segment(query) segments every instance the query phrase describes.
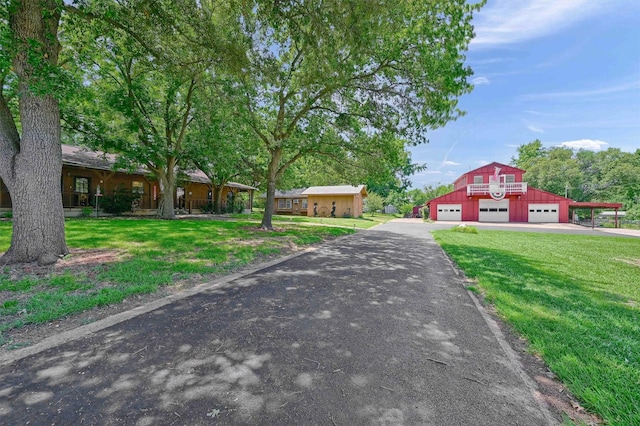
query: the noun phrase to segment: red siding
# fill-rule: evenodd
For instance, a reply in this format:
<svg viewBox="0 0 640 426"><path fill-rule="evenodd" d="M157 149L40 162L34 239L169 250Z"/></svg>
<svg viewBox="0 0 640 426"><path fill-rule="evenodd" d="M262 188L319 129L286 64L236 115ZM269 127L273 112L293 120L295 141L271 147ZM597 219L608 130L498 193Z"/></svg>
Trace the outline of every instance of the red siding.
<svg viewBox="0 0 640 426"><path fill-rule="evenodd" d="M559 223L569 223L569 204L573 201L570 199L538 189L530 187L527 193L522 196L522 202L526 204L526 215L523 221L527 221L528 215L528 207L529 203L559 203Z"/></svg>
<svg viewBox="0 0 640 426"><path fill-rule="evenodd" d="M464 174L454 181L454 190L465 188L467 184L474 184L474 176L482 176L483 180L482 183L489 183L489 178L495 173L495 167L500 167L500 174L514 174L514 182L522 182L523 175L526 171L521 169L500 163L494 162L470 171Z"/></svg>
<svg viewBox="0 0 640 426"><path fill-rule="evenodd" d="M462 221L479 221L479 199L490 199L489 195L467 197L467 184L474 184L474 176L483 176L483 183L489 183L489 178L495 173L495 166L500 168L500 174L514 174L514 182L522 182L522 178L525 171L518 168L494 162L463 174L454 183L454 191L431 200L428 202L430 209L429 217L433 220L437 219L438 204L462 204ZM534 188L529 187L527 193L519 195L515 194L507 197L510 201L509 206L509 222L528 222L529 203L559 203L559 222L566 224L569 220L569 205L573 200Z"/></svg>
<svg viewBox="0 0 640 426"><path fill-rule="evenodd" d="M568 205L572 200L544 191L529 187L527 194L517 195L512 195L506 198L510 199L509 208L509 222L528 222L528 217L529 203L559 203L559 223L567 223L569 219ZM468 197L466 191L465 187L429 201L430 212L429 215L430 219L437 220L437 209L439 204L462 204L462 221L478 221L479 217L479 199L490 199L490 196L480 196Z"/></svg>

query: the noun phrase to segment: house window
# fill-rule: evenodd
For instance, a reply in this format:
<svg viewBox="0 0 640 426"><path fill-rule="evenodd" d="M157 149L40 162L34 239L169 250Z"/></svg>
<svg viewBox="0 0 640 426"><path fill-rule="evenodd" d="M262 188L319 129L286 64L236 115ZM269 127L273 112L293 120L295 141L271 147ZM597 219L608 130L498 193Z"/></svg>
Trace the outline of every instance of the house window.
<svg viewBox="0 0 640 426"><path fill-rule="evenodd" d="M88 194L89 192L89 180L88 178L80 177L76 177L75 180L75 185L74 185L76 194L77 193Z"/></svg>
<svg viewBox="0 0 640 426"><path fill-rule="evenodd" d="M483 176L474 176L474 184L482 184L483 182Z"/></svg>
<svg viewBox="0 0 640 426"><path fill-rule="evenodd" d="M305 198L304 197L301 201L301 208L303 209L307 209L308 207L308 200Z"/></svg>
<svg viewBox="0 0 640 426"><path fill-rule="evenodd" d="M515 181L515 175L513 174L508 174L506 175L505 176L505 183L514 183Z"/></svg>
<svg viewBox="0 0 640 426"><path fill-rule="evenodd" d="M292 200L290 199L279 199L278 202L278 209L291 209L292 207Z"/></svg>
<svg viewBox="0 0 640 426"><path fill-rule="evenodd" d="M132 193L135 194L144 194L144 183L140 181L133 181L132 184Z"/></svg>

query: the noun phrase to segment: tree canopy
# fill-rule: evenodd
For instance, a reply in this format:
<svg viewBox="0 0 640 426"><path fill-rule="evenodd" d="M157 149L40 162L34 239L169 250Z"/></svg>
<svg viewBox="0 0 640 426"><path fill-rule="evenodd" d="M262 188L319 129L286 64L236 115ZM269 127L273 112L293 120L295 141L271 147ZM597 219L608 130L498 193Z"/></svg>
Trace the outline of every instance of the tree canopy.
<svg viewBox="0 0 640 426"><path fill-rule="evenodd" d="M561 147L543 148L542 143L538 140L522 145L518 149L518 156L512 159L513 164L526 170L524 180L537 188L571 198L576 201L611 202L621 202L629 217L640 217L640 149L632 153L613 148L597 152L582 150L575 151Z"/></svg>
<svg viewBox="0 0 640 426"><path fill-rule="evenodd" d="M339 158L359 158L379 151L379 142L389 140L384 134L392 134L410 143L424 142L426 130L443 125L461 115L456 98L472 89L466 78L473 72L464 65L463 53L473 35L471 16L481 5L469 5L464 0L422 2L387 0L373 3L354 0L318 1L283 1L276 3L258 2L245 9L242 17L244 38L251 41L247 52L249 62L237 80L242 92L235 102L246 121L265 148L270 161L264 175L267 186L267 201L262 226L270 229L275 189L287 169L299 159L309 155Z"/></svg>
<svg viewBox="0 0 640 426"><path fill-rule="evenodd" d="M166 192L160 213L167 218L173 217L173 194L177 170L200 166L218 186L237 175L267 187L267 206L262 226L270 229L275 186L287 179L286 171L300 160L300 169L339 171L342 182L366 183L385 193L407 188L406 177L420 166L412 164L406 146L427 141L427 131L459 117L458 98L471 90L471 69L464 65L464 53L473 35L472 16L483 4L456 0L364 2L360 0L250 1L140 0L0 0L0 175L10 191L14 210L14 239L6 258L12 261L53 261L66 253L63 210L57 191L61 169L61 112L67 140L121 155L121 164L146 164ZM31 231L43 238L30 238Z"/></svg>

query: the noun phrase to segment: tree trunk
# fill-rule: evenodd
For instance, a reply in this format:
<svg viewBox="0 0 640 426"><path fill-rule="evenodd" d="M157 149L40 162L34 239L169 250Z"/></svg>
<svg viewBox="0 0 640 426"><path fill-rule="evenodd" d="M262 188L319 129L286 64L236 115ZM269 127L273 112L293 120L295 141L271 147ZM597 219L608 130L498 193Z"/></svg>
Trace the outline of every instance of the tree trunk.
<svg viewBox="0 0 640 426"><path fill-rule="evenodd" d="M176 159L170 157L167 162L168 165L166 170L159 170L157 169L153 170L159 178L161 185L162 196L158 207L157 216L162 219L175 219L174 197L176 192L175 160Z"/></svg>
<svg viewBox="0 0 640 426"><path fill-rule="evenodd" d="M261 228L271 230L273 230L272 219L274 208L274 204L276 187L279 165L282 153L281 149L277 148L271 152L271 156L267 172L267 191L265 208L261 224Z"/></svg>
<svg viewBox="0 0 640 426"><path fill-rule="evenodd" d="M222 212L222 186L220 185L212 184L214 208L214 212L217 214L221 214Z"/></svg>
<svg viewBox="0 0 640 426"><path fill-rule="evenodd" d="M57 30L60 16L55 0L28 0L17 2L14 9L10 11L10 22L12 34L17 44L17 52L13 60L14 69L19 80L19 108L22 136L20 137L11 115L5 105L0 105L3 113L0 122L0 174L11 195L13 211L13 231L11 245L0 261L2 263L23 263L36 261L42 264L54 263L69 252L65 242L64 216L60 184L62 169L61 134L59 105L52 92L51 83L41 76L49 74L46 67L56 67L59 49Z"/></svg>
<svg viewBox="0 0 640 426"><path fill-rule="evenodd" d="M13 211L13 230L11 246L0 262L12 263L37 262L44 264L54 263L69 252L65 242L64 214L60 192L60 182L62 170L62 160L59 127L58 114L51 111L33 111L30 118L40 120L39 129L34 129L22 138L20 153L17 155L13 171L15 179L7 186L11 195ZM55 131L50 128L58 124L57 141L55 145L46 142ZM49 103L49 109L55 101L51 98L49 102L39 102L43 104Z"/></svg>

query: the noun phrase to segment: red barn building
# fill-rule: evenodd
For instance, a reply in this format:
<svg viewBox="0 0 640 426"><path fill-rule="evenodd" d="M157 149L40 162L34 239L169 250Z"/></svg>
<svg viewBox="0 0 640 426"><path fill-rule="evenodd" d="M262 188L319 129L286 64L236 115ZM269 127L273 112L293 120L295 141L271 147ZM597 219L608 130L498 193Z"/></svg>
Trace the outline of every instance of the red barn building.
<svg viewBox="0 0 640 426"><path fill-rule="evenodd" d="M569 205L573 200L544 191L530 187L522 179L525 170L494 162L463 174L454 183L454 191L433 199L425 203L429 208L429 218L433 220L499 222L511 222L564 223L569 222Z"/></svg>

